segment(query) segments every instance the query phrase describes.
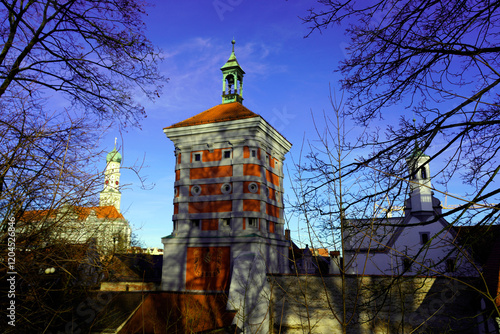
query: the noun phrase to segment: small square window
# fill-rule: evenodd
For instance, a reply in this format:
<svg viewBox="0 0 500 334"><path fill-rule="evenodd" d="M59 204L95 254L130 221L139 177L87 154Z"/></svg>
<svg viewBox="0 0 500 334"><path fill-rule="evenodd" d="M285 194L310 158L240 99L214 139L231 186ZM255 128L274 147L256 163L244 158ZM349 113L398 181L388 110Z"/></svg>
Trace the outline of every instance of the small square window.
<svg viewBox="0 0 500 334"><path fill-rule="evenodd" d="M231 151L229 150L225 150L227 151L223 151L223 158L226 159L230 159L231 157Z"/></svg>
<svg viewBox="0 0 500 334"><path fill-rule="evenodd" d="M249 227L257 228L258 220L257 218L250 218L249 217L248 222Z"/></svg>
<svg viewBox="0 0 500 334"><path fill-rule="evenodd" d="M202 161L201 160L201 153L194 153L193 161L194 160L196 162Z"/></svg>
<svg viewBox="0 0 500 334"><path fill-rule="evenodd" d="M223 227L229 227L230 229L231 225L231 219L229 218L223 218L222 220L221 218L221 223Z"/></svg>
<svg viewBox="0 0 500 334"><path fill-rule="evenodd" d="M421 232L420 235L421 240L421 244L425 244L429 241L430 237L430 233L428 232Z"/></svg>
<svg viewBox="0 0 500 334"><path fill-rule="evenodd" d="M200 229L200 220L198 219L194 219L190 221L191 225L191 228L196 229Z"/></svg>

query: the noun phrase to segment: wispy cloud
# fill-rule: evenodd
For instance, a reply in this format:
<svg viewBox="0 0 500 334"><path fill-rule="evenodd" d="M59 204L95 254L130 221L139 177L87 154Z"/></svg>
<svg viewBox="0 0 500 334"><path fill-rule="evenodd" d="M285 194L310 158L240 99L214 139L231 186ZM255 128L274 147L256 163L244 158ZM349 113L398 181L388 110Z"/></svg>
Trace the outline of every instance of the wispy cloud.
<svg viewBox="0 0 500 334"><path fill-rule="evenodd" d="M164 60L161 69L170 80L164 87L162 95L154 104L145 99L139 102L146 106L150 118L167 120L166 126L178 120L186 118L186 113L194 114L202 111L214 104L220 103L220 96L222 82L220 68L228 60L231 50L230 42L223 43L213 38L196 37L177 45L170 45L168 51L163 52ZM274 64L270 56L279 52L279 47L275 45L268 45L264 43L249 42L235 45L235 52L239 62L245 71L253 76L266 77L285 70L285 66ZM192 109L200 106L196 111Z"/></svg>

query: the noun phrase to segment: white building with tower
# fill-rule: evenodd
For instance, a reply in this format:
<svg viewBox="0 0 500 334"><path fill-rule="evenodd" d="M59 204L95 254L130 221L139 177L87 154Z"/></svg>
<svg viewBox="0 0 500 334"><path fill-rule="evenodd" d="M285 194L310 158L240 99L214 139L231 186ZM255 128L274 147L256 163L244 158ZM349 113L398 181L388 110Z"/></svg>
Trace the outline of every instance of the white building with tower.
<svg viewBox="0 0 500 334"><path fill-rule="evenodd" d="M114 206L119 213L120 211L121 196L120 187L120 169L122 157L120 153L116 150L116 138L115 141L115 145L114 149L107 154L106 159L106 168L104 174L104 188L100 194L100 200L99 204L101 207L108 206Z"/></svg>
<svg viewBox="0 0 500 334"><path fill-rule="evenodd" d="M363 219L347 219L344 227L345 231L344 254L345 265L348 273L364 275L428 275L432 276L444 274L452 276L469 276L477 274L466 251L460 248L454 227L443 218L441 203L433 194L430 173L429 155L424 154L417 146L406 159L410 177L410 196L405 202L404 213L403 217L378 217Z"/></svg>
<svg viewBox="0 0 500 334"><path fill-rule="evenodd" d="M28 211L23 214L20 233L28 233L29 229L46 228L50 232L46 237L47 243L60 242L75 244L94 243L98 250L105 253L114 252L124 252L130 248L131 238L131 229L129 223L120 212L121 193L119 189L120 183L120 170L122 155L116 150L116 142L113 150L107 154L104 175L103 189L100 193L99 206L92 207L65 205L53 210L44 210Z"/></svg>

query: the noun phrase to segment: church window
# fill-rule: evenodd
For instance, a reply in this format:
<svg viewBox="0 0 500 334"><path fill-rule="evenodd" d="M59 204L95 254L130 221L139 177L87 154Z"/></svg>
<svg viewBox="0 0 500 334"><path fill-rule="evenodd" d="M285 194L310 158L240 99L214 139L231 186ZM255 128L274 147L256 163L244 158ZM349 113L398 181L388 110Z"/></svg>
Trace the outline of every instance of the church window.
<svg viewBox="0 0 500 334"><path fill-rule="evenodd" d="M231 157L231 150L224 150L223 153L223 158L226 159L230 159Z"/></svg>
<svg viewBox="0 0 500 334"><path fill-rule="evenodd" d="M257 149L251 149L250 153L251 151L250 155L252 158L256 158L257 156Z"/></svg>
<svg viewBox="0 0 500 334"><path fill-rule="evenodd" d="M232 188L231 184L229 183L224 183L221 188L221 192L224 194L229 194L231 192Z"/></svg>
<svg viewBox="0 0 500 334"><path fill-rule="evenodd" d="M173 229L176 230L177 230L178 226L177 225L177 220L174 220L173 223Z"/></svg>
<svg viewBox="0 0 500 334"><path fill-rule="evenodd" d="M430 233L428 232L421 232L420 234L421 244L425 244L429 241L430 237Z"/></svg>
<svg viewBox="0 0 500 334"><path fill-rule="evenodd" d="M421 167L421 178L423 179L427 179L427 172L425 167Z"/></svg>
<svg viewBox="0 0 500 334"><path fill-rule="evenodd" d="M201 153L194 153L193 156L193 161L198 162L202 161L201 160Z"/></svg>

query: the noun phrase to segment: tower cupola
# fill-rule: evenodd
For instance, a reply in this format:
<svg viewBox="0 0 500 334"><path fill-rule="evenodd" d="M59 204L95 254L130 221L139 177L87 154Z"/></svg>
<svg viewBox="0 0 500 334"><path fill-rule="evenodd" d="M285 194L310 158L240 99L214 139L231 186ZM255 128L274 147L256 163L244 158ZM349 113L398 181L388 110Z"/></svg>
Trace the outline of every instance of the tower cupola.
<svg viewBox="0 0 500 334"><path fill-rule="evenodd" d="M107 154L106 161L107 163L112 162L122 163L121 162L122 157L121 154L117 151L116 146L116 142L115 145L114 149Z"/></svg>
<svg viewBox="0 0 500 334"><path fill-rule="evenodd" d="M104 173L104 188L100 194L100 206L115 206L119 213L120 211L121 194L120 189L120 169L121 165L122 157L116 148L116 137L114 149L107 154L106 159L106 167Z"/></svg>
<svg viewBox="0 0 500 334"><path fill-rule="evenodd" d="M236 58L234 51L235 40L233 38L232 42L232 51L230 56L228 60L221 68L223 76L223 82L222 103L225 104L225 103L238 102L242 103L243 99L242 95L243 77L245 73L240 66Z"/></svg>

